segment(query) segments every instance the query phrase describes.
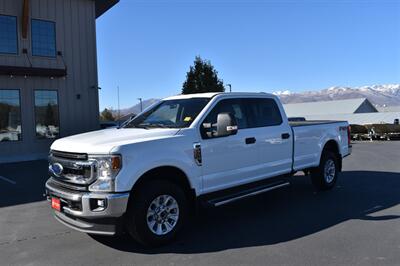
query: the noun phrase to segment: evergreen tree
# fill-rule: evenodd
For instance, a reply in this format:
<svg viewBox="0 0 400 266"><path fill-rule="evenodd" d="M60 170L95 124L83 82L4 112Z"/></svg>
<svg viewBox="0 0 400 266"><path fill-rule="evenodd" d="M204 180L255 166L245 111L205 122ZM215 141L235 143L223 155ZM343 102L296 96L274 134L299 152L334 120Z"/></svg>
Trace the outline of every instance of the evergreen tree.
<svg viewBox="0 0 400 266"><path fill-rule="evenodd" d="M190 66L190 69L186 76L186 81L183 83L182 94L202 93L207 92L224 92L225 90L224 86L223 81L219 79L217 75L218 73L211 64L209 60L202 60L198 55L194 62L194 66Z"/></svg>
<svg viewBox="0 0 400 266"><path fill-rule="evenodd" d="M101 113L100 116L100 120L105 121L115 121L115 118L112 113L109 109L105 108Z"/></svg>

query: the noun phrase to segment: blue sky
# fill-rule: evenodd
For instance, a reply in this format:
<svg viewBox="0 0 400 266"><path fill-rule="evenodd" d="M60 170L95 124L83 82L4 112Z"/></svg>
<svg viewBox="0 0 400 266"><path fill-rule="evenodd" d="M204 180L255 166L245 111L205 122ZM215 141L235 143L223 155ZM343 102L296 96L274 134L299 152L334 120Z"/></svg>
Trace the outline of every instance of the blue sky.
<svg viewBox="0 0 400 266"><path fill-rule="evenodd" d="M117 108L117 86L120 87L120 108L129 107L137 103L137 98L159 98L180 93L185 76L196 55L211 61L225 83L231 83L233 91L262 91L271 92L279 90L301 91L322 89L332 86L357 86L392 83L400 83L400 1L339 1L308 0L300 1L224 0L123 0L97 21L97 42L100 95L100 108L109 107Z"/></svg>

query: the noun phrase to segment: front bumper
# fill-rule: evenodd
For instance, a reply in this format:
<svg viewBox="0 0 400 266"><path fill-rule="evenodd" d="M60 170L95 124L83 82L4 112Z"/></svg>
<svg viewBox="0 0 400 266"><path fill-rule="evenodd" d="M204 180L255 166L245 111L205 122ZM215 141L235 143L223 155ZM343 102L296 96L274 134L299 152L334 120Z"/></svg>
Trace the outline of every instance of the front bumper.
<svg viewBox="0 0 400 266"><path fill-rule="evenodd" d="M77 191L58 186L52 177L46 183L46 192L48 200L55 197L61 201L61 211L55 211L55 218L62 223L72 228L83 232L95 234L112 235L116 234L120 230L122 217L126 211L129 198L129 193L96 193L84 191ZM99 200L105 202L105 207L100 209L93 205Z"/></svg>

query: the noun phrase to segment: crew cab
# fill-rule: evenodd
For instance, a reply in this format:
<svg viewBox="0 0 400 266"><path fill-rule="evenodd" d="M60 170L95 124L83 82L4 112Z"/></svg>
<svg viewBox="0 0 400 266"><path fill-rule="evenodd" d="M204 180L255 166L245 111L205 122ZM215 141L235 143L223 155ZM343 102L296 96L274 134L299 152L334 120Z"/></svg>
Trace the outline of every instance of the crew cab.
<svg viewBox="0 0 400 266"><path fill-rule="evenodd" d="M127 232L137 241L148 246L165 244L174 238L186 222L191 212L200 206L218 206L261 193L288 186L293 175L299 170L311 175L312 183L320 190L333 189L342 165L342 159L351 153L349 126L347 122L333 121L297 121L289 123L282 105L275 95L264 93L205 93L169 97L153 105L118 128L112 128L71 136L57 140L52 144L49 156L49 172L51 177L46 184L46 192L57 220L66 225L80 231L92 234L114 235L121 232Z"/></svg>

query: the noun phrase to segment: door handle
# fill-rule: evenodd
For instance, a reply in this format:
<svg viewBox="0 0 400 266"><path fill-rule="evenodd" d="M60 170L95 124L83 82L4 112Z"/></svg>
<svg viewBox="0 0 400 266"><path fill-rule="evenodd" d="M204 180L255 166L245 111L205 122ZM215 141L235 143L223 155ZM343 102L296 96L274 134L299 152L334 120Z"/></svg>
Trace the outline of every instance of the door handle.
<svg viewBox="0 0 400 266"><path fill-rule="evenodd" d="M246 144L252 144L256 143L256 138L252 137L248 137L250 138L246 138L245 141Z"/></svg>
<svg viewBox="0 0 400 266"><path fill-rule="evenodd" d="M281 137L282 139L286 139L290 138L290 134L288 133L282 133Z"/></svg>

